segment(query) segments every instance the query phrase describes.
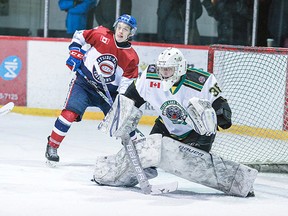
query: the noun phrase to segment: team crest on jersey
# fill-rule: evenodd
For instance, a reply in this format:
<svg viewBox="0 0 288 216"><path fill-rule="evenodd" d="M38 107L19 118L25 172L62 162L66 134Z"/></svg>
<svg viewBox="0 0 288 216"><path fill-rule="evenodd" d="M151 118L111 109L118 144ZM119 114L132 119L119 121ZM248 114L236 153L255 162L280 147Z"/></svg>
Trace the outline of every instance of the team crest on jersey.
<svg viewBox="0 0 288 216"><path fill-rule="evenodd" d="M199 76L198 80L199 80L200 83L205 83L206 79L204 76Z"/></svg>
<svg viewBox="0 0 288 216"><path fill-rule="evenodd" d="M94 78L95 79L100 82L101 82L96 68L95 65L97 63L100 69L100 72L104 78L106 83L107 83L111 82L115 80L115 73L117 65L117 58L114 56L110 54L104 54L97 58L95 63L93 66L93 74L92 74Z"/></svg>
<svg viewBox="0 0 288 216"><path fill-rule="evenodd" d="M177 101L173 100L168 100L170 101L166 101L160 108L162 112L162 115L165 116L171 120L173 124L185 124L185 119L187 118L187 114L185 110Z"/></svg>
<svg viewBox="0 0 288 216"><path fill-rule="evenodd" d="M152 64L148 66L147 71L148 73L155 72L156 72L156 65Z"/></svg>

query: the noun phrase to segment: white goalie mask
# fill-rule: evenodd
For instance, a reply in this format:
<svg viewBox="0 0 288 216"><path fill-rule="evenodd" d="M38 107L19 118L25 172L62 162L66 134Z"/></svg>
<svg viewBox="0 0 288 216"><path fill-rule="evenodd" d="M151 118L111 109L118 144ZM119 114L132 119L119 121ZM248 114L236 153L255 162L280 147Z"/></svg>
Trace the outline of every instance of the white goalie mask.
<svg viewBox="0 0 288 216"><path fill-rule="evenodd" d="M180 50L176 48L168 48L165 50L159 55L158 60L156 66L158 75L159 75L162 81L161 83L164 91L168 91L174 84L180 80L180 77L186 74L187 66L186 60L184 56Z"/></svg>

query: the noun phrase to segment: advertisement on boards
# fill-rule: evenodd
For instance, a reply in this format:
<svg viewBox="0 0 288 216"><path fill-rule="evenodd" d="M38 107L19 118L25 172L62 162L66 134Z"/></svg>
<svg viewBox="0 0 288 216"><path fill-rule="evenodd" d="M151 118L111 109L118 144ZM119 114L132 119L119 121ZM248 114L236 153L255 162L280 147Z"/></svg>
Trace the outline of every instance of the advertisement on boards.
<svg viewBox="0 0 288 216"><path fill-rule="evenodd" d="M27 41L19 40L8 40L2 39L0 42L0 51L1 49L0 56L0 105L3 105L11 101L15 103L15 105L20 106L26 106L27 96L26 91L27 93L27 73L26 68L27 68L26 64L27 60L26 55L27 57Z"/></svg>

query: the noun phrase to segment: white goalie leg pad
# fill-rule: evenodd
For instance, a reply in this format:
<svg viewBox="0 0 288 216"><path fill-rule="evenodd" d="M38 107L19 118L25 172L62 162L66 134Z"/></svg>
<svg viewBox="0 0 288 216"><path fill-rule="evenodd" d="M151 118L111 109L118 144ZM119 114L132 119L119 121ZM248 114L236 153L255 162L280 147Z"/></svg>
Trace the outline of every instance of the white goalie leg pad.
<svg viewBox="0 0 288 216"><path fill-rule="evenodd" d="M134 105L134 101L130 99L123 95L118 94L116 98L111 109L110 110L98 127L102 132L111 134L109 135L115 137L120 137L124 134L128 134L136 129L137 126L142 115L142 111L136 107Z"/></svg>
<svg viewBox="0 0 288 216"><path fill-rule="evenodd" d="M214 134L216 133L217 123L217 117L215 111L212 107L210 102L207 100L194 97L189 100L189 103L187 111L189 115L187 118L186 122L194 127L195 131L201 135L209 135Z"/></svg>
<svg viewBox="0 0 288 216"><path fill-rule="evenodd" d="M249 167L232 161L226 160L220 157L187 145L167 137L164 137L162 143L161 160L159 166L161 168L165 171L190 181L204 185L221 191L227 194L242 197L246 197L252 187L257 175L258 171Z"/></svg>
<svg viewBox="0 0 288 216"><path fill-rule="evenodd" d="M133 186L138 184L137 178L135 176L134 169L125 151L124 146L117 154L108 156L102 156L97 158L96 161L94 173L94 180L101 184L105 185L114 186ZM158 134L154 134L149 136L141 142L137 142L135 146L138 154L143 168L153 167L157 167L159 163L161 156L161 145L162 135Z"/></svg>

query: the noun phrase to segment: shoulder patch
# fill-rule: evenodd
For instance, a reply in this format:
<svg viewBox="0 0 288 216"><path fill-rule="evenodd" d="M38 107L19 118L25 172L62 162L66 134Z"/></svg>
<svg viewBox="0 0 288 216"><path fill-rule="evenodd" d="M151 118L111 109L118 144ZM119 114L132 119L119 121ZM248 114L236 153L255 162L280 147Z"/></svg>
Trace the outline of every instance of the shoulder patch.
<svg viewBox="0 0 288 216"><path fill-rule="evenodd" d="M146 78L151 79L161 80L160 79L160 78L157 73L156 70L156 65L154 64L152 64L148 66L147 71Z"/></svg>
<svg viewBox="0 0 288 216"><path fill-rule="evenodd" d="M193 68L189 68L187 69L186 78L183 84L188 87L192 88L198 91L201 91L205 83L211 74L209 72L205 72L205 71Z"/></svg>

